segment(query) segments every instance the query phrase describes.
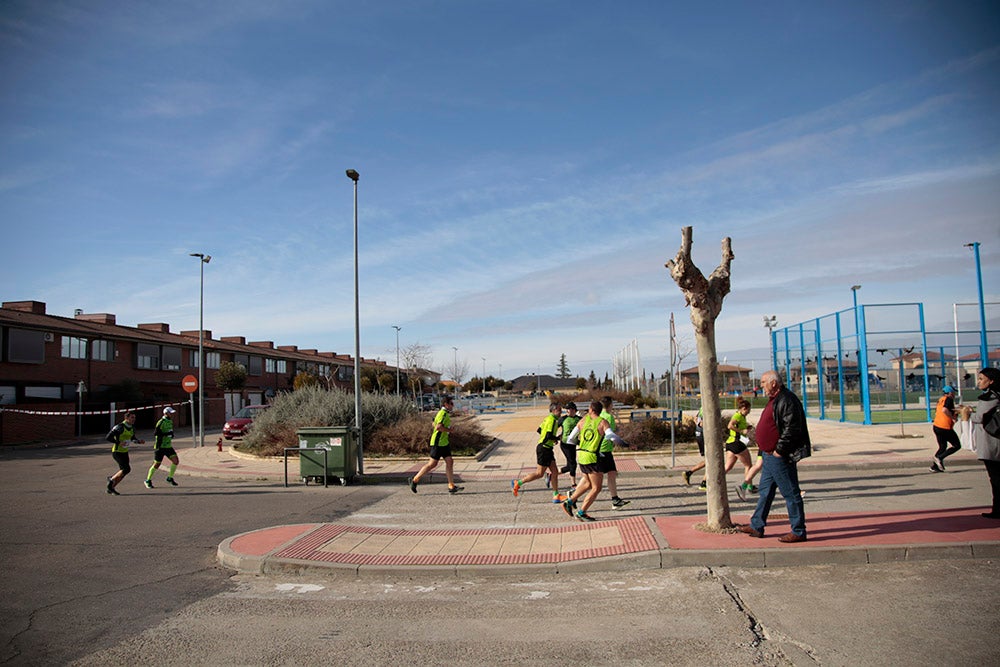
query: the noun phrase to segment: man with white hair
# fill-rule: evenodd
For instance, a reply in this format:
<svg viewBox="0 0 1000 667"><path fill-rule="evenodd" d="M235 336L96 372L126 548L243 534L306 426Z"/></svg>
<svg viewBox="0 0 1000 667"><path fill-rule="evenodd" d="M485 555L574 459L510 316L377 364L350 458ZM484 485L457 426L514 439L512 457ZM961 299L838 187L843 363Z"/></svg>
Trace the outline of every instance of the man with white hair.
<svg viewBox="0 0 1000 667"><path fill-rule="evenodd" d="M807 538L803 503L797 475L797 462L811 454L811 446L804 409L798 397L784 386L777 373L771 369L762 375L761 386L769 400L762 413L755 430L758 447L763 459L762 474L759 485L759 496L757 505L749 526L741 526L739 531L756 538L763 538L767 519L776 491L780 491L786 503L791 531L778 539L783 543L805 542Z"/></svg>

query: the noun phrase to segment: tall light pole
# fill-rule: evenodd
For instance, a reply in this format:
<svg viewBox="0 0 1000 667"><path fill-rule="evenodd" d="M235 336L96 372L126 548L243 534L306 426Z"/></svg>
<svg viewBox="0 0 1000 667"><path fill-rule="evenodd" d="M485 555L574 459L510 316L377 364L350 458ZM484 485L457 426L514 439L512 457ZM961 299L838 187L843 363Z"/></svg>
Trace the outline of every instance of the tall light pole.
<svg viewBox="0 0 1000 667"><path fill-rule="evenodd" d="M453 379L455 382L455 393L457 397L459 391L457 375L458 371L457 360L457 352L458 348L453 346L452 348L454 352L453 369Z"/></svg>
<svg viewBox="0 0 1000 667"><path fill-rule="evenodd" d="M210 262L212 256L201 253L190 253L189 256L199 258L200 276L199 321L198 375L198 399L199 405L198 412L199 428L198 447L204 446L204 367L205 360L204 349L203 297L204 289L204 266Z"/></svg>
<svg viewBox="0 0 1000 667"><path fill-rule="evenodd" d="M977 274L978 298L980 317L980 338L981 368L989 367L987 335L985 308L979 250L980 242L965 243L965 247L972 247L974 254Z"/></svg>
<svg viewBox="0 0 1000 667"><path fill-rule="evenodd" d="M355 326L354 384L355 400L355 427L357 432L358 448L358 474L363 476L363 443L361 409L360 366L360 331L359 298L358 247L358 187L359 173L353 169L347 169L346 174L354 185L354 292Z"/></svg>
<svg viewBox="0 0 1000 667"><path fill-rule="evenodd" d="M483 366L483 393L485 397L486 391L486 358L482 356Z"/></svg>
<svg viewBox="0 0 1000 667"><path fill-rule="evenodd" d="M777 325L777 317L773 315L769 316L765 315L763 319L764 326L769 330L769 340L771 351L771 367L776 370L777 369L776 348L776 341L773 335L773 330Z"/></svg>
<svg viewBox="0 0 1000 667"><path fill-rule="evenodd" d="M399 333L402 328L396 325L392 325L396 332L396 381L397 397L400 393L400 380L399 357Z"/></svg>

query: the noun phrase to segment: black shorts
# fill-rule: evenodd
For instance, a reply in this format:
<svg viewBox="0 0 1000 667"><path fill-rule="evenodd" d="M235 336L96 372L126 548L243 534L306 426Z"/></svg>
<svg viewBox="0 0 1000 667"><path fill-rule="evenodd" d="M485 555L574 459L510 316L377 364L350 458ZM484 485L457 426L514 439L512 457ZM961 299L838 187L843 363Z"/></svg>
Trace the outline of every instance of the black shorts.
<svg viewBox="0 0 1000 667"><path fill-rule="evenodd" d="M177 456L176 451L171 447L166 447L164 448L158 448L154 449L154 460L158 462L162 461L165 457L168 458Z"/></svg>
<svg viewBox="0 0 1000 667"><path fill-rule="evenodd" d="M605 473L605 474L617 470L613 454L614 453L609 452L598 454L598 460L597 464L600 472Z"/></svg>
<svg viewBox="0 0 1000 667"><path fill-rule="evenodd" d="M747 446L741 441L738 439L731 443L726 443L725 448L728 452L738 455L747 450Z"/></svg>
<svg viewBox="0 0 1000 667"><path fill-rule="evenodd" d="M548 447L539 443L536 447L536 461L539 466L548 467L555 462L554 451L552 447Z"/></svg>
<svg viewBox="0 0 1000 667"><path fill-rule="evenodd" d="M125 475L129 474L131 470L129 452L112 452L113 458L118 465L123 474Z"/></svg>
<svg viewBox="0 0 1000 667"><path fill-rule="evenodd" d="M430 458L435 460L439 460L443 458L448 458L452 457L450 445L446 446L432 446L430 452Z"/></svg>
<svg viewBox="0 0 1000 667"><path fill-rule="evenodd" d="M586 474L602 473L599 467L599 464L595 463L596 464L580 464L579 468L581 473Z"/></svg>
<svg viewBox="0 0 1000 667"><path fill-rule="evenodd" d="M696 435L696 441L700 454L703 458L705 455L705 448L704 439L703 435Z"/></svg>

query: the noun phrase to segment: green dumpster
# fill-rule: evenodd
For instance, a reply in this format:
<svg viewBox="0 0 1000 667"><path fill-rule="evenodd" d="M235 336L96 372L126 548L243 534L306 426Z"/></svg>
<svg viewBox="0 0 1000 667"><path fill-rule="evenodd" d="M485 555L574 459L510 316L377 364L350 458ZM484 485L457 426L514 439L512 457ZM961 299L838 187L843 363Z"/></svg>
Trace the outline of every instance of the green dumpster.
<svg viewBox="0 0 1000 667"><path fill-rule="evenodd" d="M341 426L326 426L324 427L303 427L297 430L299 448L300 476L304 482L337 480L343 486L354 479L357 469L357 441L354 427Z"/></svg>

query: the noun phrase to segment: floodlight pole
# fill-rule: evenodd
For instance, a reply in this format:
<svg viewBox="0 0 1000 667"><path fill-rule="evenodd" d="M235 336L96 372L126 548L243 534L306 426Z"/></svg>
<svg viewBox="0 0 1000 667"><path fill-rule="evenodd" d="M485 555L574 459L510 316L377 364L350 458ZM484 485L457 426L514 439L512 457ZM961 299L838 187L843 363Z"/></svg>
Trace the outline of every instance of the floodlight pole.
<svg viewBox="0 0 1000 667"><path fill-rule="evenodd" d="M357 434L358 452L358 475L364 475L363 456L363 444L361 402L360 371L360 332L359 299L358 246L358 187L359 173L353 169L347 169L346 174L353 182L354 188L354 291L355 327L354 383L355 403L355 426Z"/></svg>
<svg viewBox="0 0 1000 667"><path fill-rule="evenodd" d="M977 275L978 297L978 301L980 317L980 342L981 368L985 368L989 366L987 335L984 295L983 288L979 248L980 242L965 243L965 247L971 247L974 253Z"/></svg>

